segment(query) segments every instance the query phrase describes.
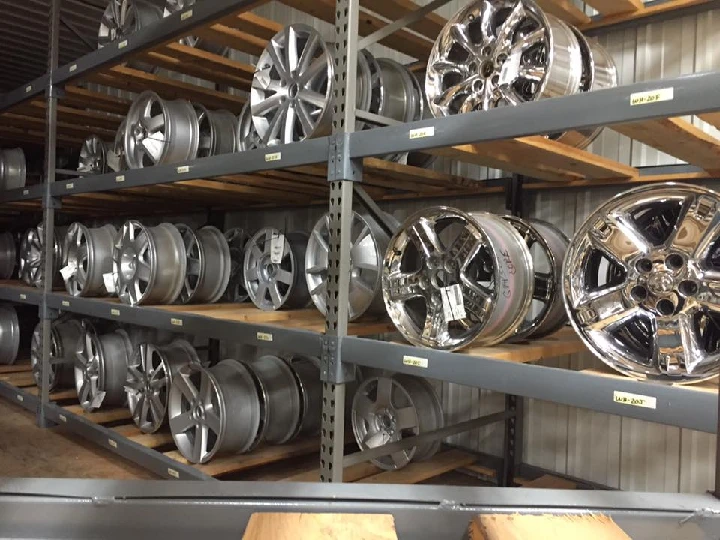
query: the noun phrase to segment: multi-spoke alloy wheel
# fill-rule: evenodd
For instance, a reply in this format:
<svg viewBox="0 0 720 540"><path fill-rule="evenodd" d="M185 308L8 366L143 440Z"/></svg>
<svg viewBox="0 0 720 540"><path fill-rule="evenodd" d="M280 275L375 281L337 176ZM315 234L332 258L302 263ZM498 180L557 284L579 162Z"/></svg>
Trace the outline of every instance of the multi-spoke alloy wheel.
<svg viewBox="0 0 720 540"><path fill-rule="evenodd" d="M240 152L265 147L262 139L255 127L253 120L251 106L249 101L243 108L238 118L236 130L237 151Z"/></svg>
<svg viewBox="0 0 720 540"><path fill-rule="evenodd" d="M174 225L164 222L155 227L146 227L137 221L128 221L123 226L116 240L113 252L113 272L117 287L117 293L122 302L130 305L151 304L169 304L177 299L182 289L186 274L186 254L182 236Z"/></svg>
<svg viewBox="0 0 720 540"><path fill-rule="evenodd" d="M14 149L6 149L0 150L0 189L6 190L22 188L26 185L27 169L24 151L19 148Z"/></svg>
<svg viewBox="0 0 720 540"><path fill-rule="evenodd" d="M12 233L6 232L0 234L0 279L11 279L14 273L17 260L17 251L15 239Z"/></svg>
<svg viewBox="0 0 720 540"><path fill-rule="evenodd" d="M322 399L322 386L320 366L320 359L308 357L296 357L288 364L296 378L300 394L301 412L296 435L309 435L316 434L321 428Z"/></svg>
<svg viewBox="0 0 720 540"><path fill-rule="evenodd" d="M91 135L84 141L80 151L78 170L80 172L92 174L101 174L108 172L107 147L105 143L96 135Z"/></svg>
<svg viewBox="0 0 720 540"><path fill-rule="evenodd" d="M351 227L350 281L349 298L349 320L355 320L365 314L372 315L381 315L385 313L385 307L382 298L382 284L381 277L382 261L390 239L378 224L369 216L363 216L354 211ZM327 291L330 217L326 213L316 224L310 236L305 258L305 276L312 300L323 316L327 311Z"/></svg>
<svg viewBox="0 0 720 540"><path fill-rule="evenodd" d="M407 375L396 374L370 378L362 383L355 394L352 405L352 425L356 440L361 449L375 448L387 444L442 428L444 424L443 411L437 395L431 385L424 379ZM411 461L419 461L432 457L441 446L438 439L371 460L374 465L386 470L401 469Z"/></svg>
<svg viewBox="0 0 720 540"><path fill-rule="evenodd" d="M456 350L475 342L485 345L497 343L510 337L521 323L530 305L533 291L533 270L529 251L522 238L513 227L498 216L487 213L468 214L448 207L437 207L421 211L408 218L391 241L383 263L383 294L388 313L399 331L413 344L437 349Z"/></svg>
<svg viewBox="0 0 720 540"><path fill-rule="evenodd" d="M445 26L435 42L429 58L425 84L430 108L436 117L469 112L576 93L579 89L582 72L582 58L577 38L567 25L552 15L546 14L531 0L475 0L458 12Z"/></svg>
<svg viewBox="0 0 720 540"><path fill-rule="evenodd" d="M720 372L720 195L699 186L665 184L637 188L618 195L597 209L576 233L569 247L563 272L565 302L572 325L591 350L609 366L630 376L666 382L691 382L710 378Z"/></svg>
<svg viewBox="0 0 720 540"><path fill-rule="evenodd" d="M147 91L136 98L128 113L124 144L125 156L129 168L134 169L147 167L155 165L175 163L194 159L197 155L200 141L198 119L192 104L185 100L166 101L153 92Z"/></svg>
<svg viewBox="0 0 720 540"><path fill-rule="evenodd" d="M81 407L86 411L91 412L103 406L123 406L126 398L125 389L129 360L133 354L132 345L127 334L124 330L119 329L107 334L99 335L89 322L83 322L83 330L76 346L75 375L75 384Z"/></svg>
<svg viewBox="0 0 720 540"><path fill-rule="evenodd" d="M295 233L283 234L280 230L272 228L263 228L247 242L243 269L246 289L253 303L262 310L270 311L285 308L293 309L307 306L310 298L303 270L308 240L308 236L303 233Z"/></svg>
<svg viewBox="0 0 720 540"><path fill-rule="evenodd" d="M66 318L55 320L51 325L51 334L49 365L49 387L51 391L58 388L72 388L74 384L74 370L77 344L82 334L83 328L78 320ZM34 329L31 341L30 351L31 365L34 379L37 386L41 388L42 380L42 350L43 346L42 321Z"/></svg>
<svg viewBox="0 0 720 540"><path fill-rule="evenodd" d="M191 363L199 364L199 359L195 350L190 343L182 339L178 339L163 347L148 343L142 343L137 347L128 367L128 376L126 386L128 405L134 421L141 431L145 433L156 433L166 422L169 391L173 380L180 368Z"/></svg>
<svg viewBox="0 0 720 540"><path fill-rule="evenodd" d="M244 229L240 228L234 228L225 232L225 237L229 246L231 265L230 278L224 294L223 299L228 302L240 303L246 302L249 298L245 285L243 268L245 255L245 248L250 237Z"/></svg>
<svg viewBox="0 0 720 540"><path fill-rule="evenodd" d="M237 146L236 137L236 132L237 118L231 112L224 110L211 111L199 104L195 104L196 111L199 129L199 143L196 157L201 158L230 153L234 152Z"/></svg>
<svg viewBox="0 0 720 540"><path fill-rule="evenodd" d="M511 216L504 216L505 220L512 224L524 239L530 251L533 261L534 277L533 300L524 320L515 333L512 340L521 340L529 337L538 338L554 333L567 323L567 319L561 294L562 282L562 268L569 242L564 233L549 223L538 220L526 220Z"/></svg>
<svg viewBox="0 0 720 540"><path fill-rule="evenodd" d="M207 51L218 55L225 56L228 51L228 47L193 36L187 36L179 40L182 44ZM164 18L178 12L187 10L196 4L200 0L165 0ZM204 0L208 3L212 0Z"/></svg>
<svg viewBox="0 0 720 540"><path fill-rule="evenodd" d="M263 146L290 143L324 135L330 132L334 73L332 55L319 33L311 27L303 24L290 24L271 39L258 61L251 88L251 103L254 126L261 137Z"/></svg>
<svg viewBox="0 0 720 540"><path fill-rule="evenodd" d="M220 230L211 226L207 226L195 231L183 223L175 225L182 236L185 248L187 265L186 273L179 299L183 303L214 303L220 299L228 286L231 270L230 250L226 238Z"/></svg>
<svg viewBox="0 0 720 540"><path fill-rule="evenodd" d="M243 453L252 447L258 437L261 421L260 396L253 376L245 365L234 360L225 360L208 370L193 362L179 369L171 385L168 406L168 417L173 438L181 454L192 463L206 463L215 455Z"/></svg>
<svg viewBox="0 0 720 540"><path fill-rule="evenodd" d="M45 237L43 223L25 232L20 245L19 268L19 277L28 284L39 288L43 287L45 267L44 269L45 252L44 247ZM65 256L64 246L61 240L65 238L66 229L61 227L55 227L54 232L53 267L53 282L61 283L59 271L64 262Z"/></svg>
<svg viewBox="0 0 720 540"><path fill-rule="evenodd" d="M101 48L114 41L128 37L133 33L161 19L162 11L152 3L141 0L110 0L103 14L98 33L98 47Z"/></svg>
<svg viewBox="0 0 720 540"><path fill-rule="evenodd" d="M262 402L264 406L264 427L262 435L257 442L261 439L271 444L282 444L289 441L298 434L300 428L302 409L300 389L295 374L285 361L275 356L264 356L246 364L254 375L259 386Z"/></svg>
<svg viewBox="0 0 720 540"><path fill-rule="evenodd" d="M74 223L69 227L65 243L67 256L65 269L62 273L68 293L77 297L96 296L108 294L104 280L104 275L113 271L113 246L117 232L114 226L108 224L98 228L91 229L79 223Z"/></svg>
<svg viewBox="0 0 720 540"><path fill-rule="evenodd" d="M14 364L17 359L20 342L20 326L17 311L12 305L0 305L0 365Z"/></svg>
<svg viewBox="0 0 720 540"><path fill-rule="evenodd" d="M116 133L113 145L112 151L108 152L108 165L111 170L118 172L125 170L128 168L125 152L125 138L127 129L127 118L124 118Z"/></svg>

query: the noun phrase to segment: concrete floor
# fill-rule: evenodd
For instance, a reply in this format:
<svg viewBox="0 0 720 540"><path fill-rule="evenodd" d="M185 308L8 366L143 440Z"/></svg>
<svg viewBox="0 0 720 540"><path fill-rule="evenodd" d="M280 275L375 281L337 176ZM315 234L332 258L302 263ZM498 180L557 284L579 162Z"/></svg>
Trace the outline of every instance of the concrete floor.
<svg viewBox="0 0 720 540"><path fill-rule="evenodd" d="M91 444L72 434L64 432L62 427L47 429L36 428L34 415L14 404L0 399L0 476L10 477L63 478L130 479L152 479L156 478L153 474L103 449Z"/></svg>

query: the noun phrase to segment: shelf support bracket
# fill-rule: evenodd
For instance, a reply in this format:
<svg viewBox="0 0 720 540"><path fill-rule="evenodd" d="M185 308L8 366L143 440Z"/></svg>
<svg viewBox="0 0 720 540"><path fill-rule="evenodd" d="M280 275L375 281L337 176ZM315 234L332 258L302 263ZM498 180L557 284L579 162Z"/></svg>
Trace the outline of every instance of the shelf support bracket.
<svg viewBox="0 0 720 540"><path fill-rule="evenodd" d="M362 182L362 160L356 160L350 159L350 133L346 132L330 136L329 145L328 182L341 181Z"/></svg>

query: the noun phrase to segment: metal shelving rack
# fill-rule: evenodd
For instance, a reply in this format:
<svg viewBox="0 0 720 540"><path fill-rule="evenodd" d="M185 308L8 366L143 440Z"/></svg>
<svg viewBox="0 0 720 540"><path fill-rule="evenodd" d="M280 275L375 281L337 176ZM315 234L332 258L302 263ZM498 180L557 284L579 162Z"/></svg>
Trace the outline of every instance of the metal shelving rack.
<svg viewBox="0 0 720 540"><path fill-rule="evenodd" d="M342 481L342 468L406 446L414 446L420 439L441 438L494 422L505 422L505 463L501 483L512 483L522 435L522 397L533 398L712 433L718 430L718 393L704 388L671 387L589 372L580 372L498 360L476 352L450 353L357 337L349 331L347 306L350 247L350 226L354 202L363 205L386 230L391 226L363 186L363 158L394 152L428 150L607 125L631 123L720 110L720 73L714 72L643 83L494 110L395 125L354 133L356 60L359 49L383 39L447 2L437 0L363 37L359 38L360 0L335 0L335 88L332 135L302 142L272 148L272 160L265 149L220 156L175 165L56 181L55 159L58 119L58 101L66 84L159 44L171 42L196 28L257 4L252 0L218 0L202 2L187 11L170 16L120 42L88 54L69 65L58 66L58 31L61 0L53 0L51 18L48 74L0 97L0 113L43 94L46 104L46 168L44 185L0 193L0 203L42 200L45 229L49 239L54 234L55 214L64 197L227 175L327 163L331 224L328 288L328 311L325 334L298 328L211 319L198 314L173 314L155 307L134 308L105 300L73 298L53 291L49 282L42 291L6 284L0 285L0 300L38 305L45 335L60 311L161 328L254 345L266 345L270 334L274 347L322 358L323 401L320 467L323 481ZM391 445L344 457L345 385L352 380L355 365L382 368L507 393L505 411ZM178 478L207 478L195 469L149 457L147 449L120 437L108 438L108 431L81 418L66 414L49 400L48 383L49 339L43 339L43 385L39 397L17 394L11 386L0 382L0 394L38 412L39 425L62 422L81 434L166 476ZM631 105L632 94L673 87L673 99L642 106ZM633 407L613 399L618 391L654 398L656 407ZM518 207L519 188L543 183L516 177L508 184L512 208ZM608 183L644 182L642 174ZM566 183L568 187L584 186L583 180ZM51 256L47 257L46 275L51 275ZM630 167L616 165L623 177ZM612 169L615 165L602 162L598 167ZM694 174L696 170L691 166L681 170Z"/></svg>

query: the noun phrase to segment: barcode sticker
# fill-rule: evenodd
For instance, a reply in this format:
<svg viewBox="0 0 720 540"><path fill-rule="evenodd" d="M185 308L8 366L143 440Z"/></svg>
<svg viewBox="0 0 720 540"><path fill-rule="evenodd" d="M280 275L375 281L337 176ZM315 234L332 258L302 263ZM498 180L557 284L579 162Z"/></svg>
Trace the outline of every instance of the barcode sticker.
<svg viewBox="0 0 720 540"><path fill-rule="evenodd" d="M70 74L71 73L75 72L78 68L77 64L72 64L69 69Z"/></svg>
<svg viewBox="0 0 720 540"><path fill-rule="evenodd" d="M167 471L169 476L170 476L176 479L179 479L180 475L179 475L178 471L175 470L171 468L168 468Z"/></svg>
<svg viewBox="0 0 720 540"><path fill-rule="evenodd" d="M428 359L414 356L403 356L403 364L407 366L417 367L422 368L428 368Z"/></svg>
<svg viewBox="0 0 720 540"><path fill-rule="evenodd" d="M281 264L284 255L285 241L284 234L280 233L274 232L271 239L270 253L271 263L276 264Z"/></svg>
<svg viewBox="0 0 720 540"><path fill-rule="evenodd" d="M257 339L260 341L268 342L272 342L273 340L273 336L271 333L257 332Z"/></svg>
<svg viewBox="0 0 720 540"><path fill-rule="evenodd" d="M641 92L637 92L630 95L630 102L631 106L642 105L665 101L670 101L674 99L674 87L665 88L649 91Z"/></svg>
<svg viewBox="0 0 720 540"><path fill-rule="evenodd" d="M30 93L32 90L32 85L28 85L27 87L26 85L25 91L26 93Z"/></svg>
<svg viewBox="0 0 720 540"><path fill-rule="evenodd" d="M172 318L170 319L171 325L181 327L183 326L183 320L178 318Z"/></svg>
<svg viewBox="0 0 720 540"><path fill-rule="evenodd" d="M429 127L413 129L409 131L409 139L414 140L412 139L417 139L429 137L433 137L435 133L433 125Z"/></svg>
<svg viewBox="0 0 720 540"><path fill-rule="evenodd" d="M19 402L23 402L24 401L24 397L20 394L16 394L18 395L16 397Z"/></svg>
<svg viewBox="0 0 720 540"><path fill-rule="evenodd" d="M120 310L118 309L111 309L110 312L111 316L120 316Z"/></svg>
<svg viewBox="0 0 720 540"><path fill-rule="evenodd" d="M29 195L30 192L29 189L24 189L22 193L23 193L24 196Z"/></svg>
<svg viewBox="0 0 720 540"><path fill-rule="evenodd" d="M121 183L125 181L125 176L123 175L118 175L115 180L117 184L118 183Z"/></svg>
<svg viewBox="0 0 720 540"><path fill-rule="evenodd" d="M64 307L70 307L70 302L68 301L62 301L61 304Z"/></svg>
<svg viewBox="0 0 720 540"><path fill-rule="evenodd" d="M74 184L73 182L69 182L68 184L67 182L65 186L67 190L75 189L74 188Z"/></svg>
<svg viewBox="0 0 720 540"><path fill-rule="evenodd" d="M19 296L20 300L27 300L27 295L23 293L22 292Z"/></svg>
<svg viewBox="0 0 720 540"><path fill-rule="evenodd" d="M65 415L61 414L59 414L58 417L60 421L66 423L67 421L67 417Z"/></svg>
<svg viewBox="0 0 720 540"><path fill-rule="evenodd" d="M61 269L60 272L63 279L66 282L74 275L77 270L77 266L69 264Z"/></svg>
<svg viewBox="0 0 720 540"><path fill-rule="evenodd" d="M184 21L192 17L193 15L193 10L187 10L181 14L181 21Z"/></svg>
<svg viewBox="0 0 720 540"><path fill-rule="evenodd" d="M265 161L268 162L280 161L281 159L281 152L277 152L275 153L271 153L265 154Z"/></svg>
<svg viewBox="0 0 720 540"><path fill-rule="evenodd" d="M618 391L614 391L613 396L613 401L620 404L652 409L656 409L657 405L657 399L654 397Z"/></svg>
<svg viewBox="0 0 720 540"><path fill-rule="evenodd" d="M104 284L108 294L114 294L116 289L115 286L114 272L104 273L103 276Z"/></svg>
<svg viewBox="0 0 720 540"><path fill-rule="evenodd" d="M128 41L126 40L124 40L118 43L118 48L119 50L123 49L128 46Z"/></svg>
<svg viewBox="0 0 720 540"><path fill-rule="evenodd" d="M177 173L180 174L184 174L189 172L190 171L190 167L188 166L179 166L181 167L177 167Z"/></svg>
<svg viewBox="0 0 720 540"><path fill-rule="evenodd" d="M108 439L108 443L111 447L116 449L118 448L118 444L115 440L111 439Z"/></svg>
<svg viewBox="0 0 720 540"><path fill-rule="evenodd" d="M466 315L463 298L461 284L455 284L450 286L440 288L443 306L443 310L446 321L455 321L465 319Z"/></svg>

